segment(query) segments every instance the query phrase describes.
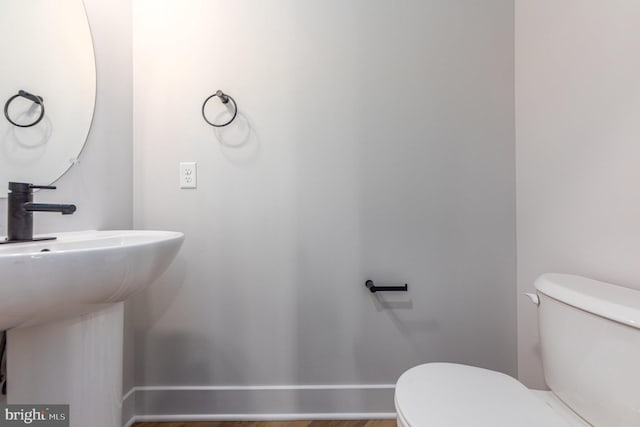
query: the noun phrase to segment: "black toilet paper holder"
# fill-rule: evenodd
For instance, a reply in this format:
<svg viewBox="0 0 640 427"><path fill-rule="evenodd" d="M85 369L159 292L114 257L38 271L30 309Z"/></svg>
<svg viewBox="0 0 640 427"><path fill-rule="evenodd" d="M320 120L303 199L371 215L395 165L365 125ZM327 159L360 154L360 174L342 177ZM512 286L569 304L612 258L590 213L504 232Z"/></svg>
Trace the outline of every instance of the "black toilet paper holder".
<svg viewBox="0 0 640 427"><path fill-rule="evenodd" d="M375 293L379 291L398 291L407 292L408 290L408 284L401 285L397 286L376 286L372 280L366 280L365 285L369 290L371 293Z"/></svg>

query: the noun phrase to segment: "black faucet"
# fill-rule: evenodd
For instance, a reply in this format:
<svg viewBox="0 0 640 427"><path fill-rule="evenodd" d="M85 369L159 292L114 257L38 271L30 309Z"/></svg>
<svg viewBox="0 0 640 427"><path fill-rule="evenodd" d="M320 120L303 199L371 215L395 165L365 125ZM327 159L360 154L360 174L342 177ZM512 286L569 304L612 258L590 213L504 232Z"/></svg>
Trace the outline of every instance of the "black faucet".
<svg viewBox="0 0 640 427"><path fill-rule="evenodd" d="M6 243L34 241L35 240L52 240L56 237L49 237L33 239L33 212L61 212L63 215L72 214L77 210L75 205L33 203L33 189L55 189L55 186L40 186L27 183L9 182L8 207L8 226Z"/></svg>

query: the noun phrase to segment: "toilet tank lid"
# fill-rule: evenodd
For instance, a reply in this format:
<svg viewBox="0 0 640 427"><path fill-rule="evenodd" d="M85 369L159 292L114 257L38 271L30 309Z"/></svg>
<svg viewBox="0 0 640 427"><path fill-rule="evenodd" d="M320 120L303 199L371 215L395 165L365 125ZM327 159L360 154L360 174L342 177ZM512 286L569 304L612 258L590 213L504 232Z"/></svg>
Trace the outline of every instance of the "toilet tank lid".
<svg viewBox="0 0 640 427"><path fill-rule="evenodd" d="M640 291L575 275L548 273L540 276L535 282L535 287L538 292L572 306L594 314L635 328L640 329Z"/></svg>

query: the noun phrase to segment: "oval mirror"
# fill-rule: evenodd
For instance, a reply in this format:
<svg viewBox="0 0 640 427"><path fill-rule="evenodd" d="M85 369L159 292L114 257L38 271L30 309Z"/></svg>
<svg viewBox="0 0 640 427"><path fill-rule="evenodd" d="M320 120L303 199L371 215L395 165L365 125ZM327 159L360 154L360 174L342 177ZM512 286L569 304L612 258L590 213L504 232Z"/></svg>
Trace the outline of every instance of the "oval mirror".
<svg viewBox="0 0 640 427"><path fill-rule="evenodd" d="M95 102L96 80L95 60L89 24L82 0L3 0L0 4L0 52L3 59L0 71L0 105L4 107L4 114L0 116L0 197L7 197L7 182L14 181L45 185L52 183L62 176L76 161L85 144L93 116Z"/></svg>

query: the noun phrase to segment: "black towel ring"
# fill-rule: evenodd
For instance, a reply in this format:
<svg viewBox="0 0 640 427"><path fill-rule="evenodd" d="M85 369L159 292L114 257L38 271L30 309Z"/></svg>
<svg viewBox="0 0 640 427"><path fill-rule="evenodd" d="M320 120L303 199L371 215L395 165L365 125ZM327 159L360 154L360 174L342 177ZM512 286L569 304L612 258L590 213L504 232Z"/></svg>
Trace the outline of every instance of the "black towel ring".
<svg viewBox="0 0 640 427"><path fill-rule="evenodd" d="M31 127L39 123L43 119L45 112L45 108L43 102L43 98L39 96L29 93L23 90L19 90L19 92L8 99L4 107L4 114L6 118L12 125L25 128L27 127ZM32 101L40 107L40 114L38 118L32 123L28 124L19 124L15 122L10 118L8 110L12 101L19 97L23 97Z"/></svg>
<svg viewBox="0 0 640 427"><path fill-rule="evenodd" d="M217 92L210 96L206 98L202 106L202 115L205 121L210 125L214 127L223 127L229 125L236 117L238 111L236 102L232 97L226 94L219 89ZM208 120L205 113L205 107L209 100L214 97L218 97L223 104L227 104L230 100L233 104L234 110L232 117L226 122L222 124L216 124Z"/></svg>

